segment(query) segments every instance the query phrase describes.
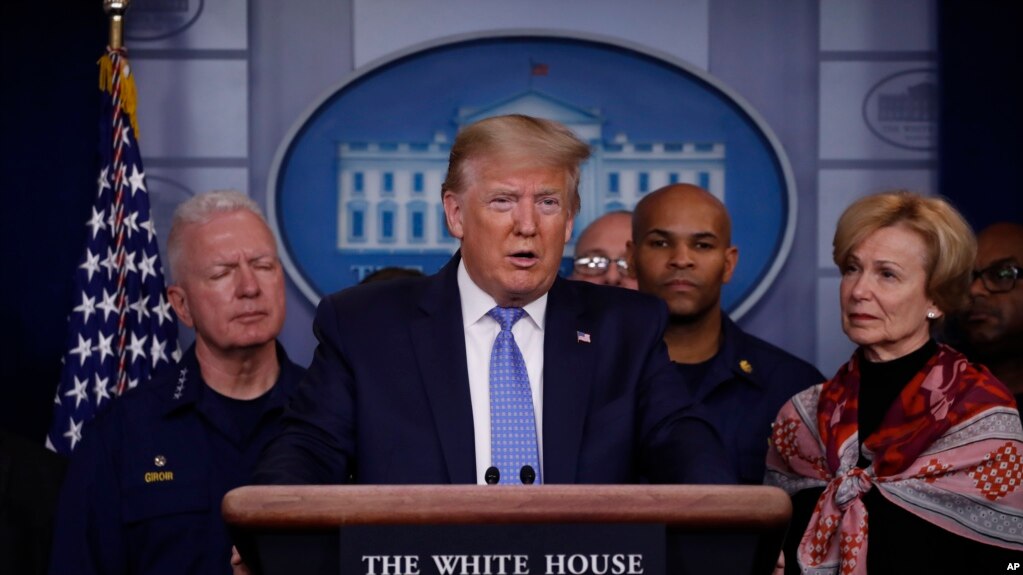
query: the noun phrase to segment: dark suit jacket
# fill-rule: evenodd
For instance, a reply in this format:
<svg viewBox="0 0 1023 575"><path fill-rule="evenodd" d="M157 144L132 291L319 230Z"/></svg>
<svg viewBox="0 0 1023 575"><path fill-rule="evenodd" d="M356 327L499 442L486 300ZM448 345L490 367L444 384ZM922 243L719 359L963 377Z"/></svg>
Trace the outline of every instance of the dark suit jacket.
<svg viewBox="0 0 1023 575"><path fill-rule="evenodd" d="M339 483L384 484L476 483L473 425L457 274L457 254L436 276L402 279L357 286L325 298L318 307L314 329L319 342L313 362L284 416L285 431L264 451L255 479L258 483L309 484ZM707 423L692 415L690 396L672 369L662 338L668 311L661 300L627 290L558 279L549 292L544 332L543 421L543 476L546 483L631 483L643 476L658 482L716 483L733 481L718 438ZM589 342L581 341L580 334L589 334Z"/></svg>

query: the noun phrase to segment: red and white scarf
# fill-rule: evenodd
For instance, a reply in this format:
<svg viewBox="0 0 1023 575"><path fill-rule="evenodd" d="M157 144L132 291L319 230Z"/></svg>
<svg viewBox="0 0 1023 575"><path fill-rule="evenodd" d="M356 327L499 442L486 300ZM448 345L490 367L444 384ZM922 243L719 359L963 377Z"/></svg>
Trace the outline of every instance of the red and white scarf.
<svg viewBox="0 0 1023 575"><path fill-rule="evenodd" d="M970 364L963 354L941 344L938 351L904 388L886 414L879 428L863 442L864 452L872 462L868 468L858 468L859 446L857 415L860 378L857 356L840 369L834 378L797 394L783 406L772 425L766 482L792 494L808 488L825 486L797 551L802 573L856 575L865 574L869 522L862 496L874 487L890 502L950 532L979 542L1023 551L1023 432L1012 394L983 367Z"/></svg>

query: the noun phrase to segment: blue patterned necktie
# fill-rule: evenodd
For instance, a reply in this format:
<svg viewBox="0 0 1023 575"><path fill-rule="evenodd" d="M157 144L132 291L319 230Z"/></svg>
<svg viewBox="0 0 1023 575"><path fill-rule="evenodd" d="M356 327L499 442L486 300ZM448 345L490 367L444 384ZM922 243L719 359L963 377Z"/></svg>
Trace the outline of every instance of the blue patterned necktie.
<svg viewBox="0 0 1023 575"><path fill-rule="evenodd" d="M535 483L541 483L535 420L531 393L526 365L512 333L511 328L525 313L522 308L511 308L495 307L487 313L500 324L501 330L494 343L490 361L491 462L500 472L500 484L521 484L520 474L524 466L531 466L536 475Z"/></svg>

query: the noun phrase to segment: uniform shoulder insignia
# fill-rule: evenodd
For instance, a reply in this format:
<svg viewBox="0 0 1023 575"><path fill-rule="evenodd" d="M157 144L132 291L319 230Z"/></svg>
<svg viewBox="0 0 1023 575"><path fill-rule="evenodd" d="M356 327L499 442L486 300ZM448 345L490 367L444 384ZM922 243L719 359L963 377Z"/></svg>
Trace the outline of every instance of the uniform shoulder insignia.
<svg viewBox="0 0 1023 575"><path fill-rule="evenodd" d="M179 373L177 384L173 396L175 400L180 399L183 393L185 384L187 380L187 375L188 371L187 368L182 368Z"/></svg>

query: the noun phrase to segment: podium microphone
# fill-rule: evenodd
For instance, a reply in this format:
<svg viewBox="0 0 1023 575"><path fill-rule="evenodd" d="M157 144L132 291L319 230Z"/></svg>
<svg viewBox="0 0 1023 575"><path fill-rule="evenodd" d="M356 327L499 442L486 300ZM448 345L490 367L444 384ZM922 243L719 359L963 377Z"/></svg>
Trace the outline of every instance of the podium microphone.
<svg viewBox="0 0 1023 575"><path fill-rule="evenodd" d="M500 479L500 473L497 467L491 466L485 472L484 478L487 485L491 485L498 484Z"/></svg>
<svg viewBox="0 0 1023 575"><path fill-rule="evenodd" d="M529 485L534 483L536 478L536 474L533 468L529 464L522 467L520 474L520 479L522 484Z"/></svg>

